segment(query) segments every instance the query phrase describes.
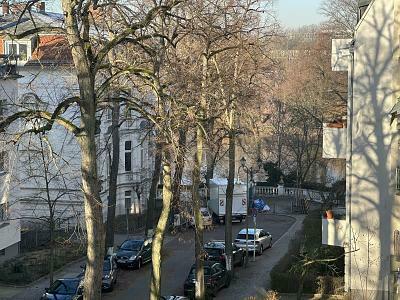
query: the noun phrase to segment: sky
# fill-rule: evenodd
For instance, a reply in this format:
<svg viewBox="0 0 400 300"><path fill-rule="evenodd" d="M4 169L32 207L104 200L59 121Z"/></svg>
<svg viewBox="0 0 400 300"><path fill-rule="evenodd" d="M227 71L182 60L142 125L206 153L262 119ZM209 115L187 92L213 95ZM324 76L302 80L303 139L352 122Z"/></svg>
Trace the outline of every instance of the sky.
<svg viewBox="0 0 400 300"><path fill-rule="evenodd" d="M296 28L305 25L318 24L323 20L323 16L319 12L319 8L323 0L274 0L274 9L276 10L278 19L279 19L284 27Z"/></svg>

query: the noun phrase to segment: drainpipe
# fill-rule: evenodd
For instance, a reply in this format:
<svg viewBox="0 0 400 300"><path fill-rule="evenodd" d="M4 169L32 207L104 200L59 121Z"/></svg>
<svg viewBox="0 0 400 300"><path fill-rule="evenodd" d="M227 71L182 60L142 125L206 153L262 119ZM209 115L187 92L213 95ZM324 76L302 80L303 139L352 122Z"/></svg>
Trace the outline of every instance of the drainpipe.
<svg viewBox="0 0 400 300"><path fill-rule="evenodd" d="M354 50L355 40L353 39L346 47L349 51L349 56L348 85L348 93L347 114L348 118L347 127L347 134L346 177L346 194L347 198L346 203L346 216L348 228L348 245L349 253L347 256L345 263L345 271L347 275L346 290L351 293L351 268L352 234L352 221L351 212L352 205L351 201L352 191L352 168L353 146L352 140L353 140L352 134L353 126L353 95L354 73Z"/></svg>

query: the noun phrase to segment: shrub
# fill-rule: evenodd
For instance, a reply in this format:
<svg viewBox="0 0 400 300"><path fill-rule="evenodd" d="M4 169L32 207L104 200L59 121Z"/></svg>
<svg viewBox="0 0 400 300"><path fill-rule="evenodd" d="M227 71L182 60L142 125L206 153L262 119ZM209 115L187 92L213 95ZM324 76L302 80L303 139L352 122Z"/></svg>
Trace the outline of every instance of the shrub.
<svg viewBox="0 0 400 300"><path fill-rule="evenodd" d="M307 293L314 293L318 290L325 291L326 294L330 291L339 291L343 284L343 277L335 279L333 270L340 275L344 275L344 262L343 249L338 247L325 246L321 244L321 220L320 213L318 211L310 213L304 220L302 231L296 233L295 238L290 242L287 254L274 266L270 273L271 281L271 288L279 292L286 293L294 293L298 291L299 281L298 275L291 271L292 266L296 265L299 256L302 251L313 258L340 258L330 263L329 267L324 264L320 264L316 263L311 266L304 280L303 291Z"/></svg>

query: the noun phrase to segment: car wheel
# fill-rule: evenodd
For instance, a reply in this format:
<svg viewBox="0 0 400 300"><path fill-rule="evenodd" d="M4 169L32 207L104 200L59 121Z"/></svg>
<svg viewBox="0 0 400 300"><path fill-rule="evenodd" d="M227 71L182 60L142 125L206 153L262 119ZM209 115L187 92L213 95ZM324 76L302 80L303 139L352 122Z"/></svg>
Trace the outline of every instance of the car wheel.
<svg viewBox="0 0 400 300"><path fill-rule="evenodd" d="M264 245L261 245L259 253L259 255L262 255L263 253L263 249L264 251L263 246Z"/></svg>
<svg viewBox="0 0 400 300"><path fill-rule="evenodd" d="M273 247L272 246L272 239L271 239L269 244L269 248Z"/></svg>
<svg viewBox="0 0 400 300"><path fill-rule="evenodd" d="M112 282L108 290L108 292L112 292L114 288L114 284Z"/></svg>
<svg viewBox="0 0 400 300"><path fill-rule="evenodd" d="M142 262L140 258L139 261L138 259L137 269L141 269L142 266Z"/></svg>

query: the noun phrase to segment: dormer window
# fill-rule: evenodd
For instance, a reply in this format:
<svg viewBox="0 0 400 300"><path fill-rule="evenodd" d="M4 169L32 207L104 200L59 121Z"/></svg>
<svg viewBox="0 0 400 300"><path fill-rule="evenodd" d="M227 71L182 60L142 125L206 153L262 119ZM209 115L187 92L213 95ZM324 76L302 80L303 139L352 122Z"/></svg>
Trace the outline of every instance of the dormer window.
<svg viewBox="0 0 400 300"><path fill-rule="evenodd" d="M31 58L29 57L31 56L29 51L28 50L29 46L27 42L5 41L5 54L7 54L11 56L12 57L17 55L19 61L26 61Z"/></svg>

